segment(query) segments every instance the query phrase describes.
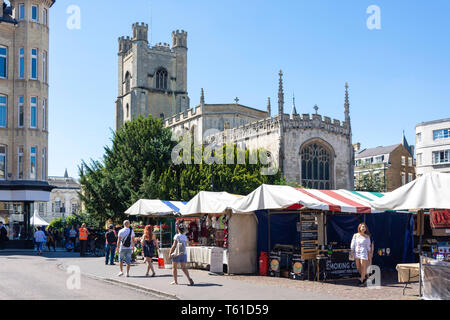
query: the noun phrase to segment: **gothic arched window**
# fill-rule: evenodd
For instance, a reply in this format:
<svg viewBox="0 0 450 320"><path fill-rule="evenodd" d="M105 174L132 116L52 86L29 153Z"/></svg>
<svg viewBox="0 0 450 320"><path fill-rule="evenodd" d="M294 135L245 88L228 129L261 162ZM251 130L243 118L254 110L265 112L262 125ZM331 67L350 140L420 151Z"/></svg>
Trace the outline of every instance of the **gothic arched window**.
<svg viewBox="0 0 450 320"><path fill-rule="evenodd" d="M131 76L129 72L127 72L125 76L125 93L128 93L130 90Z"/></svg>
<svg viewBox="0 0 450 320"><path fill-rule="evenodd" d="M302 186L315 189L323 189L327 190L332 188L331 177L331 154L328 150L318 143L315 142L304 146L300 152L301 156L301 173Z"/></svg>
<svg viewBox="0 0 450 320"><path fill-rule="evenodd" d="M165 69L161 68L156 72L156 88L158 89L167 90L167 83L168 73Z"/></svg>

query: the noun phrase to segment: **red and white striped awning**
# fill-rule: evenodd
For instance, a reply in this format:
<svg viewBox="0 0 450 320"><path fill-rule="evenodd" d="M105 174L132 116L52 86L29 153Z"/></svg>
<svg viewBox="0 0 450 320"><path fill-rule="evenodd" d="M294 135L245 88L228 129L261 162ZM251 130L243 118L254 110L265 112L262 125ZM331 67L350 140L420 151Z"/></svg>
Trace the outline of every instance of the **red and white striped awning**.
<svg viewBox="0 0 450 320"><path fill-rule="evenodd" d="M288 186L262 185L247 196L238 201L232 209L236 212L248 212L267 209L295 209L304 207L314 209L327 211L363 214L381 212L374 209L371 205L372 202L384 196L384 193L353 191L341 189L339 190L324 190L295 188Z"/></svg>

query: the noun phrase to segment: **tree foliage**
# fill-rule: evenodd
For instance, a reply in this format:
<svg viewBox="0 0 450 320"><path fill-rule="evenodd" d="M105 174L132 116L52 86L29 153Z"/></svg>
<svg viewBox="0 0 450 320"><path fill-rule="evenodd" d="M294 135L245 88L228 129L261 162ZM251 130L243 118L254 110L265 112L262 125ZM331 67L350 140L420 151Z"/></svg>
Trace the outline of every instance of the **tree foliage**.
<svg viewBox="0 0 450 320"><path fill-rule="evenodd" d="M385 188L386 186L383 176L382 178L379 174L375 174L372 172L368 172L368 173L364 175L360 175L356 182L355 190L359 191L378 192L385 192Z"/></svg>
<svg viewBox="0 0 450 320"><path fill-rule="evenodd" d="M85 206L85 210L101 224L110 219L115 222L119 222L125 218L124 211L139 199L181 200L188 201L200 191L225 191L236 194L248 194L262 184L284 184L279 169L272 175L263 175L262 169L268 166L261 163L259 156L265 150L258 150L253 152L238 150L236 146L222 146L222 157L214 152L207 153L204 146L191 147L191 155L186 154L187 163L174 164L171 159L172 151L178 142L171 140L172 134L169 128L164 128L160 119L156 120L151 117L145 118L140 117L135 120L127 122L113 134L112 147L105 147L105 153L101 162L92 160L88 163L82 161L79 171L82 190L80 196ZM234 154L234 161L228 165L226 159L227 151ZM210 157L221 158L223 163L210 163ZM195 158L195 150L204 156L200 160ZM179 157L183 157L185 150L180 152ZM238 162L238 152L242 161Z"/></svg>

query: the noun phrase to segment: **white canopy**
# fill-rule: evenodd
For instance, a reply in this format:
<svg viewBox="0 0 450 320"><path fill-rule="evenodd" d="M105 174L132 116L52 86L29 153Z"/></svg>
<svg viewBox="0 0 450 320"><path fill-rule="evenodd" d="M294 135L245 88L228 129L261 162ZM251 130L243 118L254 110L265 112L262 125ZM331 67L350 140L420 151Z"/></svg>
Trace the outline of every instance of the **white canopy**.
<svg viewBox="0 0 450 320"><path fill-rule="evenodd" d="M154 216L161 216L170 215L175 213L179 213L181 209L185 207L186 202L176 201L152 200L146 199L141 199L136 202L129 208L125 212L126 214L131 215Z"/></svg>
<svg viewBox="0 0 450 320"><path fill-rule="evenodd" d="M40 217L37 210L35 210L33 215L34 216L30 218L30 225L39 226L47 226L50 224L48 223Z"/></svg>
<svg viewBox="0 0 450 320"><path fill-rule="evenodd" d="M371 204L376 210L406 210L429 209L450 209L450 173L439 173L433 172L424 175L409 183L387 194L382 198L378 199Z"/></svg>
<svg viewBox="0 0 450 320"><path fill-rule="evenodd" d="M180 212L183 215L210 214L222 214L225 210L233 208L235 203L244 197L236 195L225 192L217 192L201 191L192 198Z"/></svg>

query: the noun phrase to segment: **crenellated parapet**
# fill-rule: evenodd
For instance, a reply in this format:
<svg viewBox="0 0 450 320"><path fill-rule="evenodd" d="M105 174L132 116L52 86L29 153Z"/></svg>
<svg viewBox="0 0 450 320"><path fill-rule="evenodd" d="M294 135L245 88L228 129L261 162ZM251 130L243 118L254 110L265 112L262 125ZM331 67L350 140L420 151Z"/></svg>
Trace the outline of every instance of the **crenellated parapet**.
<svg viewBox="0 0 450 320"><path fill-rule="evenodd" d="M130 37L128 36L123 36L118 38L119 48L119 54L125 54L131 49L132 45L132 41Z"/></svg>
<svg viewBox="0 0 450 320"><path fill-rule="evenodd" d="M315 128L327 131L333 133L338 134L349 135L350 131L347 122L334 119L325 116L323 117L319 114L303 114L301 115L295 114L290 116L286 115L283 115L283 127L286 129L311 129Z"/></svg>
<svg viewBox="0 0 450 320"><path fill-rule="evenodd" d="M164 123L166 127L170 127L178 125L202 114L202 110L200 106L197 106L197 107L189 109L174 115L171 117L164 119Z"/></svg>
<svg viewBox="0 0 450 320"><path fill-rule="evenodd" d="M156 43L151 49L156 50L168 52L170 52L172 51L170 45L168 43L164 43L158 42L160 43Z"/></svg>

